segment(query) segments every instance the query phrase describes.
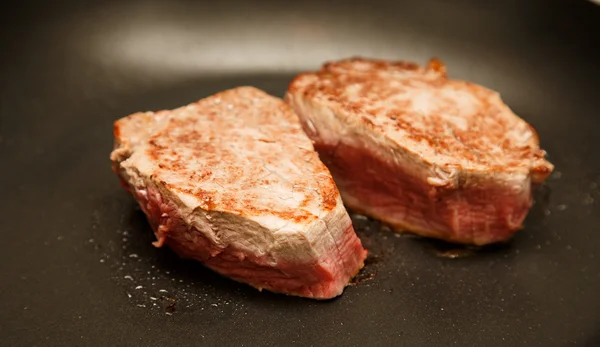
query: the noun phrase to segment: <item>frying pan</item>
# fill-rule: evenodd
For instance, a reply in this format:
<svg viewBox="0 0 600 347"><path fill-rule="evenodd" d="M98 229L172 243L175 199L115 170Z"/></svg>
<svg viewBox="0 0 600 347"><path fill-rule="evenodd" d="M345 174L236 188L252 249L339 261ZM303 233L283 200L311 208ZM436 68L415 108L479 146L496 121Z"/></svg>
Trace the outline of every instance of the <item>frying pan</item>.
<svg viewBox="0 0 600 347"><path fill-rule="evenodd" d="M138 0L130 2L110 1L17 2L2 4L0 112L0 133L2 237L0 256L0 345L178 346L197 345L281 346L285 345L340 346L394 345L399 346L600 346L600 180L598 99L600 95L600 7L587 1L372 1L351 5L340 2ZM253 85L280 97L296 72L318 68L323 61L354 55L411 60L424 64L433 55L446 61L451 77L473 81L499 91L514 111L534 126L557 171L535 191L535 203L521 231L508 243L482 249L468 249L415 237L397 235L375 221L352 214L357 232L372 255L358 280L337 299L320 302L257 291L217 275L195 262L181 260L167 249L154 249L150 244L153 238L146 220L129 195L120 188L107 160L112 146L111 122L134 111L173 108L237 85Z"/></svg>

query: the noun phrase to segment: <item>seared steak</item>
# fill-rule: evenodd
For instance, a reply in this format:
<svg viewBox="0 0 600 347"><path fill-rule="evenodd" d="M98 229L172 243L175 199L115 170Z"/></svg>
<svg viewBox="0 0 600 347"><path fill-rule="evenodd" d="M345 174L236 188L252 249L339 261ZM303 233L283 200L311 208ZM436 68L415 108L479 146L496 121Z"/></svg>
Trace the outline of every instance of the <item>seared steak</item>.
<svg viewBox="0 0 600 347"><path fill-rule="evenodd" d="M168 111L136 113L115 122L114 129L116 145L111 157L115 172L143 209L157 238L156 247L167 245L182 257L196 259L220 274L261 289L318 299L332 298L342 293L344 287L363 265L366 253L355 233L338 191L328 170L322 163L292 110L281 100L251 87L242 87L222 92L186 106Z"/></svg>
<svg viewBox="0 0 600 347"><path fill-rule="evenodd" d="M447 78L444 65L434 58L425 69L411 62L396 62L354 58L325 64L319 72L300 74L290 84L286 99L300 117L305 131L313 140L323 162L329 167L347 207L385 222L399 230L460 243L481 245L509 239L520 227L532 204L532 185L543 182L553 169L540 148L537 134L531 126L512 112L496 92L472 83Z"/></svg>

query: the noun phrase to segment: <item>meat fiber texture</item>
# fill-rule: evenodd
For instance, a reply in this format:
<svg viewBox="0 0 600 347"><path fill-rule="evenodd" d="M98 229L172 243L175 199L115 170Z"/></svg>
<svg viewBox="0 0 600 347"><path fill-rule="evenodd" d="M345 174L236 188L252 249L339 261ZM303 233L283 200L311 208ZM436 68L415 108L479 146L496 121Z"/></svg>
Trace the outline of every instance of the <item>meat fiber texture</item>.
<svg viewBox="0 0 600 347"><path fill-rule="evenodd" d="M114 171L141 206L157 238L156 247L167 245L182 257L196 259L218 273L260 289L316 299L328 299L340 295L349 281L362 268L366 253L355 233L338 191L326 166L322 163L292 110L281 100L252 87L241 87L228 90L183 107L167 111L136 113L115 122L114 133L116 144L111 156Z"/></svg>
<svg viewBox="0 0 600 347"><path fill-rule="evenodd" d="M425 69L411 62L396 62L358 58L325 63L319 72L301 74L291 82L285 99L300 117L305 131L314 142L321 158L331 171L347 207L387 223L399 231L405 231L458 243L481 245L507 240L520 228L532 204L532 188L546 179L553 169L540 148L537 133L530 125L513 113L496 92L472 83L447 78L446 69L441 61L433 58Z"/></svg>

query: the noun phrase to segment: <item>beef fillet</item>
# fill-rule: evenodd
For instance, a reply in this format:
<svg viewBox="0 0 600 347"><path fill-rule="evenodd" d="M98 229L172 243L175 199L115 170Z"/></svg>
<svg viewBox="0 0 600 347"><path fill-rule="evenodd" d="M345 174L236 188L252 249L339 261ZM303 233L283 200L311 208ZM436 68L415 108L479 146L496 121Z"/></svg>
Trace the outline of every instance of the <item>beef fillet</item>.
<svg viewBox="0 0 600 347"><path fill-rule="evenodd" d="M444 65L434 58L425 69L413 63L354 58L326 63L319 72L298 75L289 86L286 99L300 117L305 131L314 142L322 160L330 169L347 207L387 223L400 230L459 243L482 245L509 239L520 227L532 204L532 186L543 182L553 169L540 148L537 134L531 126L512 112L496 92L472 83L447 78Z"/></svg>
<svg viewBox="0 0 600 347"><path fill-rule="evenodd" d="M220 274L260 289L318 299L326 299L340 295L347 284L363 265L366 253L355 233L338 191L328 170L319 159L310 140L304 133L296 115L283 101L251 87L241 87L222 92L186 106L168 111L136 113L115 122L114 129L116 144L111 156L112 164L122 183L139 203L156 235L155 247L167 245L182 257L196 259Z"/></svg>

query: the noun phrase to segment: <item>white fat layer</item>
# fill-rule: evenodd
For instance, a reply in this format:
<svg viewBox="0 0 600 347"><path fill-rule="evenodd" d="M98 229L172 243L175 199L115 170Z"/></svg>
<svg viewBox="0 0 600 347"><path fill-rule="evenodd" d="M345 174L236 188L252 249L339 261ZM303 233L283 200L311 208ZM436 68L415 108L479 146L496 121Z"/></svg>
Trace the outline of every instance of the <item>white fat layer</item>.
<svg viewBox="0 0 600 347"><path fill-rule="evenodd" d="M495 132L487 137L485 130L497 129L503 123L511 124L501 139L509 139L514 148L538 148L535 133L527 123L516 116L502 101L498 93L482 88L483 97L457 82L447 88L432 88L429 83L420 84L419 80L412 81L411 90L381 97L371 94L362 95L361 83L345 85L342 90L343 96L340 102L318 94L305 99L304 88L311 88L318 84L319 75L305 75L294 83L293 92L288 92L286 98L301 118L305 130L314 140L327 145L335 144L339 137L344 139L348 136L361 136L372 139L374 144L393 149L412 157L411 162L422 162L431 167L443 167L450 174L452 170L447 166L456 165L460 167L462 172L469 172L474 175L484 171L489 174L489 167L506 167L503 173L493 172L492 175L505 175L509 170L513 174L527 173L535 167L552 167L545 160L519 159L518 156L509 158L502 153L506 150ZM470 126L476 127L471 131L478 131L482 134L477 140L478 144L490 154L482 160L456 154L456 152L442 150L419 136L413 136L412 130L428 133L433 118L441 128L435 130L443 132L444 136L453 141L455 130L468 131ZM410 128L395 125L395 119L391 112L403 106L409 114ZM363 110L357 112L345 107L346 102L360 102L368 100ZM392 88L400 82L391 70L385 72L385 80ZM495 106L488 112L496 112L492 117L477 118L481 109L486 108L488 104ZM368 64L355 61L351 71L357 73ZM468 125L471 118L479 120L473 125ZM435 184L439 184L434 176L427 175ZM459 149L462 141L458 138L456 145Z"/></svg>
<svg viewBox="0 0 600 347"><path fill-rule="evenodd" d="M163 200L167 200L176 205L181 217L186 223L195 228L215 246L221 250L231 246L242 253L249 254L260 257L266 257L274 267L280 262L303 263L317 261L321 259L336 258L338 256L329 252L336 247L334 242L346 236L344 234L351 222L339 196L336 208L330 211L320 211L319 218L308 223L297 223L279 218L275 215L265 214L253 216L244 216L234 213L219 211L212 211L202 208L203 203L194 196L178 192L174 192L146 177L137 170L145 167L138 162L138 167L133 167L127 163L129 159L121 163L122 176L127 177L131 185L137 187L143 191L150 185L154 185L159 189ZM327 225L334 225L334 228L327 228Z"/></svg>
<svg viewBox="0 0 600 347"><path fill-rule="evenodd" d="M467 186L488 185L492 182L528 192L530 183L529 168L516 168L510 171L503 171L491 172L466 167L442 165L447 161L442 158L438 161L429 162L425 157L427 155L418 148L407 149L381 132L372 131L369 127L360 122L360 116L344 112L336 113L326 105L288 93L286 99L299 116L304 126L311 124L316 129L315 136L311 136L312 140L323 145L334 146L342 142L355 148L364 150L402 169L407 173L416 177L421 177L432 186L453 188L458 187L461 181L463 187Z"/></svg>

